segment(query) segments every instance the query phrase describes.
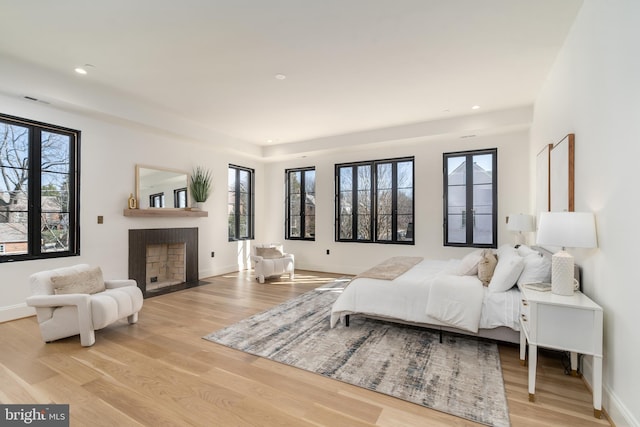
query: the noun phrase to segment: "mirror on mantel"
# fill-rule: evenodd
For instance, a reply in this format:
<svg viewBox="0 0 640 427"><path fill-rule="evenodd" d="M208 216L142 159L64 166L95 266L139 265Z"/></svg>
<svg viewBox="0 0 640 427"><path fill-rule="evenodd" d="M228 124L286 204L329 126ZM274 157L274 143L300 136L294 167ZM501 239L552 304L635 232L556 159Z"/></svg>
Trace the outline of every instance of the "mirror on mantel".
<svg viewBox="0 0 640 427"><path fill-rule="evenodd" d="M177 170L157 168L143 165L136 165L136 195L139 209L158 208L185 208L189 206L188 187L188 173Z"/></svg>

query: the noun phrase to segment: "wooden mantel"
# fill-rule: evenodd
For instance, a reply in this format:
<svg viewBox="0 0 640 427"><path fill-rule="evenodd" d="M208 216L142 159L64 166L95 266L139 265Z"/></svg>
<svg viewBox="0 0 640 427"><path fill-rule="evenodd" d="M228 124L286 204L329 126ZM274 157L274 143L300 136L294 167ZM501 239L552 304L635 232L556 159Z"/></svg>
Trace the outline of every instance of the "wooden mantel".
<svg viewBox="0 0 640 427"><path fill-rule="evenodd" d="M136 217L208 217L208 212L206 211L192 209L188 208L184 209L160 208L151 208L147 209L123 209L123 216Z"/></svg>

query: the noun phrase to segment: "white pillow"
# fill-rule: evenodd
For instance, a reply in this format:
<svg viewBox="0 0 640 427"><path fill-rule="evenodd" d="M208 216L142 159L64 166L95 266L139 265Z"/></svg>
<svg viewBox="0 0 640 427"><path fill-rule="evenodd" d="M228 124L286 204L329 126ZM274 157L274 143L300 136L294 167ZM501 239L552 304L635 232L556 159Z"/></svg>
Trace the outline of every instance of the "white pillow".
<svg viewBox="0 0 640 427"><path fill-rule="evenodd" d="M528 256L524 257L524 267L520 276L517 281L518 285L529 283L535 283L539 282L550 283L551 279L551 260L536 253Z"/></svg>
<svg viewBox="0 0 640 427"><path fill-rule="evenodd" d="M524 267L524 262L523 258L516 254L503 253L503 255L498 257L498 261L492 278L488 286L489 292L505 292L515 285Z"/></svg>
<svg viewBox="0 0 640 427"><path fill-rule="evenodd" d="M496 254L498 258L504 257L512 255L519 255L517 250L514 246L507 244L501 246L497 249Z"/></svg>
<svg viewBox="0 0 640 427"><path fill-rule="evenodd" d="M483 256L483 250L479 249L470 253L464 257L461 261L457 271L457 275L461 276L468 275L470 276L477 275L478 271L478 263L482 260Z"/></svg>
<svg viewBox="0 0 640 427"><path fill-rule="evenodd" d="M522 257L526 257L530 255L539 255L539 253L535 250L525 245L520 245L517 249L518 254Z"/></svg>

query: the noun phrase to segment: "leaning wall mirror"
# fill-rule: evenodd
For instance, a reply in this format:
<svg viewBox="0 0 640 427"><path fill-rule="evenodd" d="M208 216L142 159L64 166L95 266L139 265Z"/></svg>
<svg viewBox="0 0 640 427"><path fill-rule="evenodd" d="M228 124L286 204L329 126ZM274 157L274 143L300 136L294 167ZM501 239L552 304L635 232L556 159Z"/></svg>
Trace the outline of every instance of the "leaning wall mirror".
<svg viewBox="0 0 640 427"><path fill-rule="evenodd" d="M184 208L188 207L189 199L188 194L188 174L184 171L141 165L136 165L136 194L139 209L160 208Z"/></svg>
<svg viewBox="0 0 640 427"><path fill-rule="evenodd" d="M550 192L549 203L549 211L556 212L574 212L574 170L575 134L569 134L560 141L555 144L550 148L549 173L549 188Z"/></svg>

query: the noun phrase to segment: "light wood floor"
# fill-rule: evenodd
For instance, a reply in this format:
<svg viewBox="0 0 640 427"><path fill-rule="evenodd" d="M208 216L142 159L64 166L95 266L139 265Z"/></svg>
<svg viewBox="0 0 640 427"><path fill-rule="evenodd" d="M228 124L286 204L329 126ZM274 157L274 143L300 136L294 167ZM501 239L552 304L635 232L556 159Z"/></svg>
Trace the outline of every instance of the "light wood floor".
<svg viewBox="0 0 640 427"><path fill-rule="evenodd" d="M274 281L261 285L245 272L207 279L211 284L145 300L138 324L130 326L123 321L97 332L95 346L88 348L81 347L78 336L47 344L41 341L35 317L0 324L0 403L70 403L71 426L193 425L198 426L372 426L469 426L473 423L413 404L240 352L203 340L202 336L319 286L338 275L299 271L294 282ZM541 425L582 426L609 425L607 421L594 419L590 393L581 379L565 375L557 353L543 353L539 358L536 403L528 403L526 367L520 366L516 346L500 345L500 352L512 426L537 426Z"/></svg>

